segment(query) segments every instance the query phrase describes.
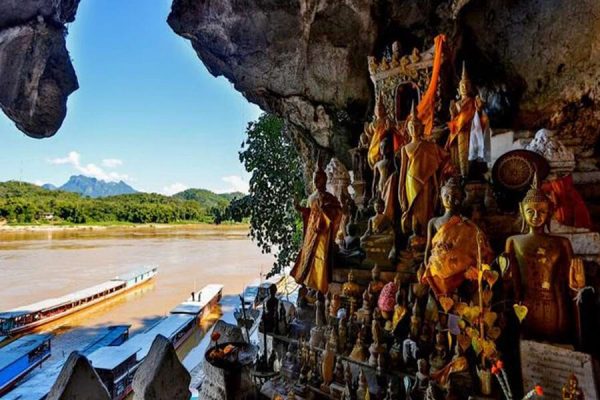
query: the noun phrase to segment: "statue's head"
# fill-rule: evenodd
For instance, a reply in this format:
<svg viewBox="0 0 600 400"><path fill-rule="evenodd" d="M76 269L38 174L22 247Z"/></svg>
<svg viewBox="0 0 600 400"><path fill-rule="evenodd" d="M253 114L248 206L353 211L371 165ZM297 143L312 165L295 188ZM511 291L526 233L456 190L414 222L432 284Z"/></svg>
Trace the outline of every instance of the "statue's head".
<svg viewBox="0 0 600 400"><path fill-rule="evenodd" d="M414 102L413 102L411 107L411 111L407 119L407 129L411 138L416 139L422 137L423 133L424 126L417 114L415 109Z"/></svg>
<svg viewBox="0 0 600 400"><path fill-rule="evenodd" d="M538 182L537 173L535 173L532 186L520 204L520 209L523 220L523 230L526 225L533 229L542 229L545 227L549 227L553 210L553 204L540 187Z"/></svg>
<svg viewBox="0 0 600 400"><path fill-rule="evenodd" d="M443 207L447 210L454 210L458 209L461 205L464 199L464 192L462 187L457 177L452 177L442 186L440 195L441 197Z"/></svg>
<svg viewBox="0 0 600 400"><path fill-rule="evenodd" d="M326 190L327 178L328 180L327 175L320 164L319 164L313 175L313 181L315 188L319 191L324 191Z"/></svg>
<svg viewBox="0 0 600 400"><path fill-rule="evenodd" d="M379 197L375 199L374 205L374 209L377 214L381 214L384 212L385 208L385 202Z"/></svg>
<svg viewBox="0 0 600 400"><path fill-rule="evenodd" d="M391 147L390 144L390 140L388 139L390 132L391 131L387 130L384 135L384 139L380 142L379 150L379 154L383 157L389 155Z"/></svg>
<svg viewBox="0 0 600 400"><path fill-rule="evenodd" d="M377 119L384 118L388 115L387 114L385 107L384 100L382 95L379 95L377 99L375 106L375 116Z"/></svg>
<svg viewBox="0 0 600 400"><path fill-rule="evenodd" d="M467 72L465 63L463 61L461 79L459 85L459 95L463 98L468 97L472 95L472 84Z"/></svg>

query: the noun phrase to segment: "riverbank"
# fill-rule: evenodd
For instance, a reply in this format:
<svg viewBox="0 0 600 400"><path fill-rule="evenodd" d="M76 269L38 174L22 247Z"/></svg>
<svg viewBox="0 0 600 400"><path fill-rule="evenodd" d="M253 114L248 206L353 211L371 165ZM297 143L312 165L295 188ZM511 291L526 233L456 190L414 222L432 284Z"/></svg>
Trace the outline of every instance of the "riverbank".
<svg viewBox="0 0 600 400"><path fill-rule="evenodd" d="M166 224L158 224L154 223L146 224L137 224L129 223L116 222L112 223L84 224L23 224L19 225L8 224L0 225L0 232L43 232L66 231L96 231L119 230L148 230L171 229L194 230L206 230L227 232L232 231L248 230L250 226L246 223L225 223L217 225L206 223L188 223Z"/></svg>

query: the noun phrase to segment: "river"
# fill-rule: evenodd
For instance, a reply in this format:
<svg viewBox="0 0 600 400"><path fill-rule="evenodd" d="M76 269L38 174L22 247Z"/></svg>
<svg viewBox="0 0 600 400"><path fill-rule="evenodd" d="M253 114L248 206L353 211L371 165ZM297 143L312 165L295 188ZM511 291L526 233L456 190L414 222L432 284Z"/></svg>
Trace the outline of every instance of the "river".
<svg viewBox="0 0 600 400"><path fill-rule="evenodd" d="M270 269L274 257L265 254L247 237L247 227L218 226L189 226L91 229L87 230L38 230L0 231L0 311L72 292L107 280L145 265L158 265L158 274L153 281L116 298L44 327L57 335L53 341L53 360L57 361L92 338L108 324L131 324L130 334L146 329L187 298L194 289L198 290L208 283L220 283L224 285L223 294L236 294L243 290L245 284L260 277Z"/></svg>

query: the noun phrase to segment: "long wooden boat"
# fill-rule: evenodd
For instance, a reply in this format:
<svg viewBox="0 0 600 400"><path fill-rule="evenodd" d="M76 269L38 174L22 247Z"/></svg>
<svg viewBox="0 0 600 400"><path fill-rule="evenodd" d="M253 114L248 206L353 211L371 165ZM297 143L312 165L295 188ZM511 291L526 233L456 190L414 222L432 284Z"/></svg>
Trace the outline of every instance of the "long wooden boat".
<svg viewBox="0 0 600 400"><path fill-rule="evenodd" d="M132 289L152 279L157 273L157 267L148 267L143 269L126 274L97 285L59 297L49 299L3 312L0 312L0 335L13 335L25 332L69 315L109 299Z"/></svg>
<svg viewBox="0 0 600 400"><path fill-rule="evenodd" d="M1 399L4 400L42 400L46 398L58 376L66 360L63 360L52 364L32 374L32 376L23 381L18 382L16 386ZM98 349L107 346L117 346L125 342L129 336L129 325L116 325L103 328L102 332L78 352L86 356Z"/></svg>
<svg viewBox="0 0 600 400"><path fill-rule="evenodd" d="M153 342L157 335L162 335L170 340L177 350L186 341L193 332L202 316L210 312L220 301L222 294L222 285L209 285L174 308L169 316L164 318L144 332L133 336L120 346L100 348L89 355L88 358L105 385L113 399L120 400L125 399L132 389L131 385L135 372L148 353Z"/></svg>
<svg viewBox="0 0 600 400"><path fill-rule="evenodd" d="M12 388L16 383L20 379L50 356L51 348L50 340L51 334L38 334L36 335L30 335L16 340L0 349L0 396Z"/></svg>

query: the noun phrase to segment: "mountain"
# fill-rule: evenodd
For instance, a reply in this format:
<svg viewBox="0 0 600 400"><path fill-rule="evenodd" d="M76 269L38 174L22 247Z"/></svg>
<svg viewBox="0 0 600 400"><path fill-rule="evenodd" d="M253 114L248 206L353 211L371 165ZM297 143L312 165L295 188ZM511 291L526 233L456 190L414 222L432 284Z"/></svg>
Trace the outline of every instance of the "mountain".
<svg viewBox="0 0 600 400"><path fill-rule="evenodd" d="M137 191L123 181L115 182L108 182L91 177L87 177L82 175L76 175L70 177L68 181L57 189L64 191L78 193L83 196L95 198L137 193ZM45 185L43 187L53 191Z"/></svg>
<svg viewBox="0 0 600 400"><path fill-rule="evenodd" d="M41 187L47 190L57 190L58 188L58 187L52 184L49 183L41 185Z"/></svg>
<svg viewBox="0 0 600 400"><path fill-rule="evenodd" d="M244 194L238 192L218 194L205 189L187 189L187 190L174 194L172 197L184 200L189 200L199 202L205 209L210 209L214 207L219 208L225 208L233 198L239 198L244 196Z"/></svg>

